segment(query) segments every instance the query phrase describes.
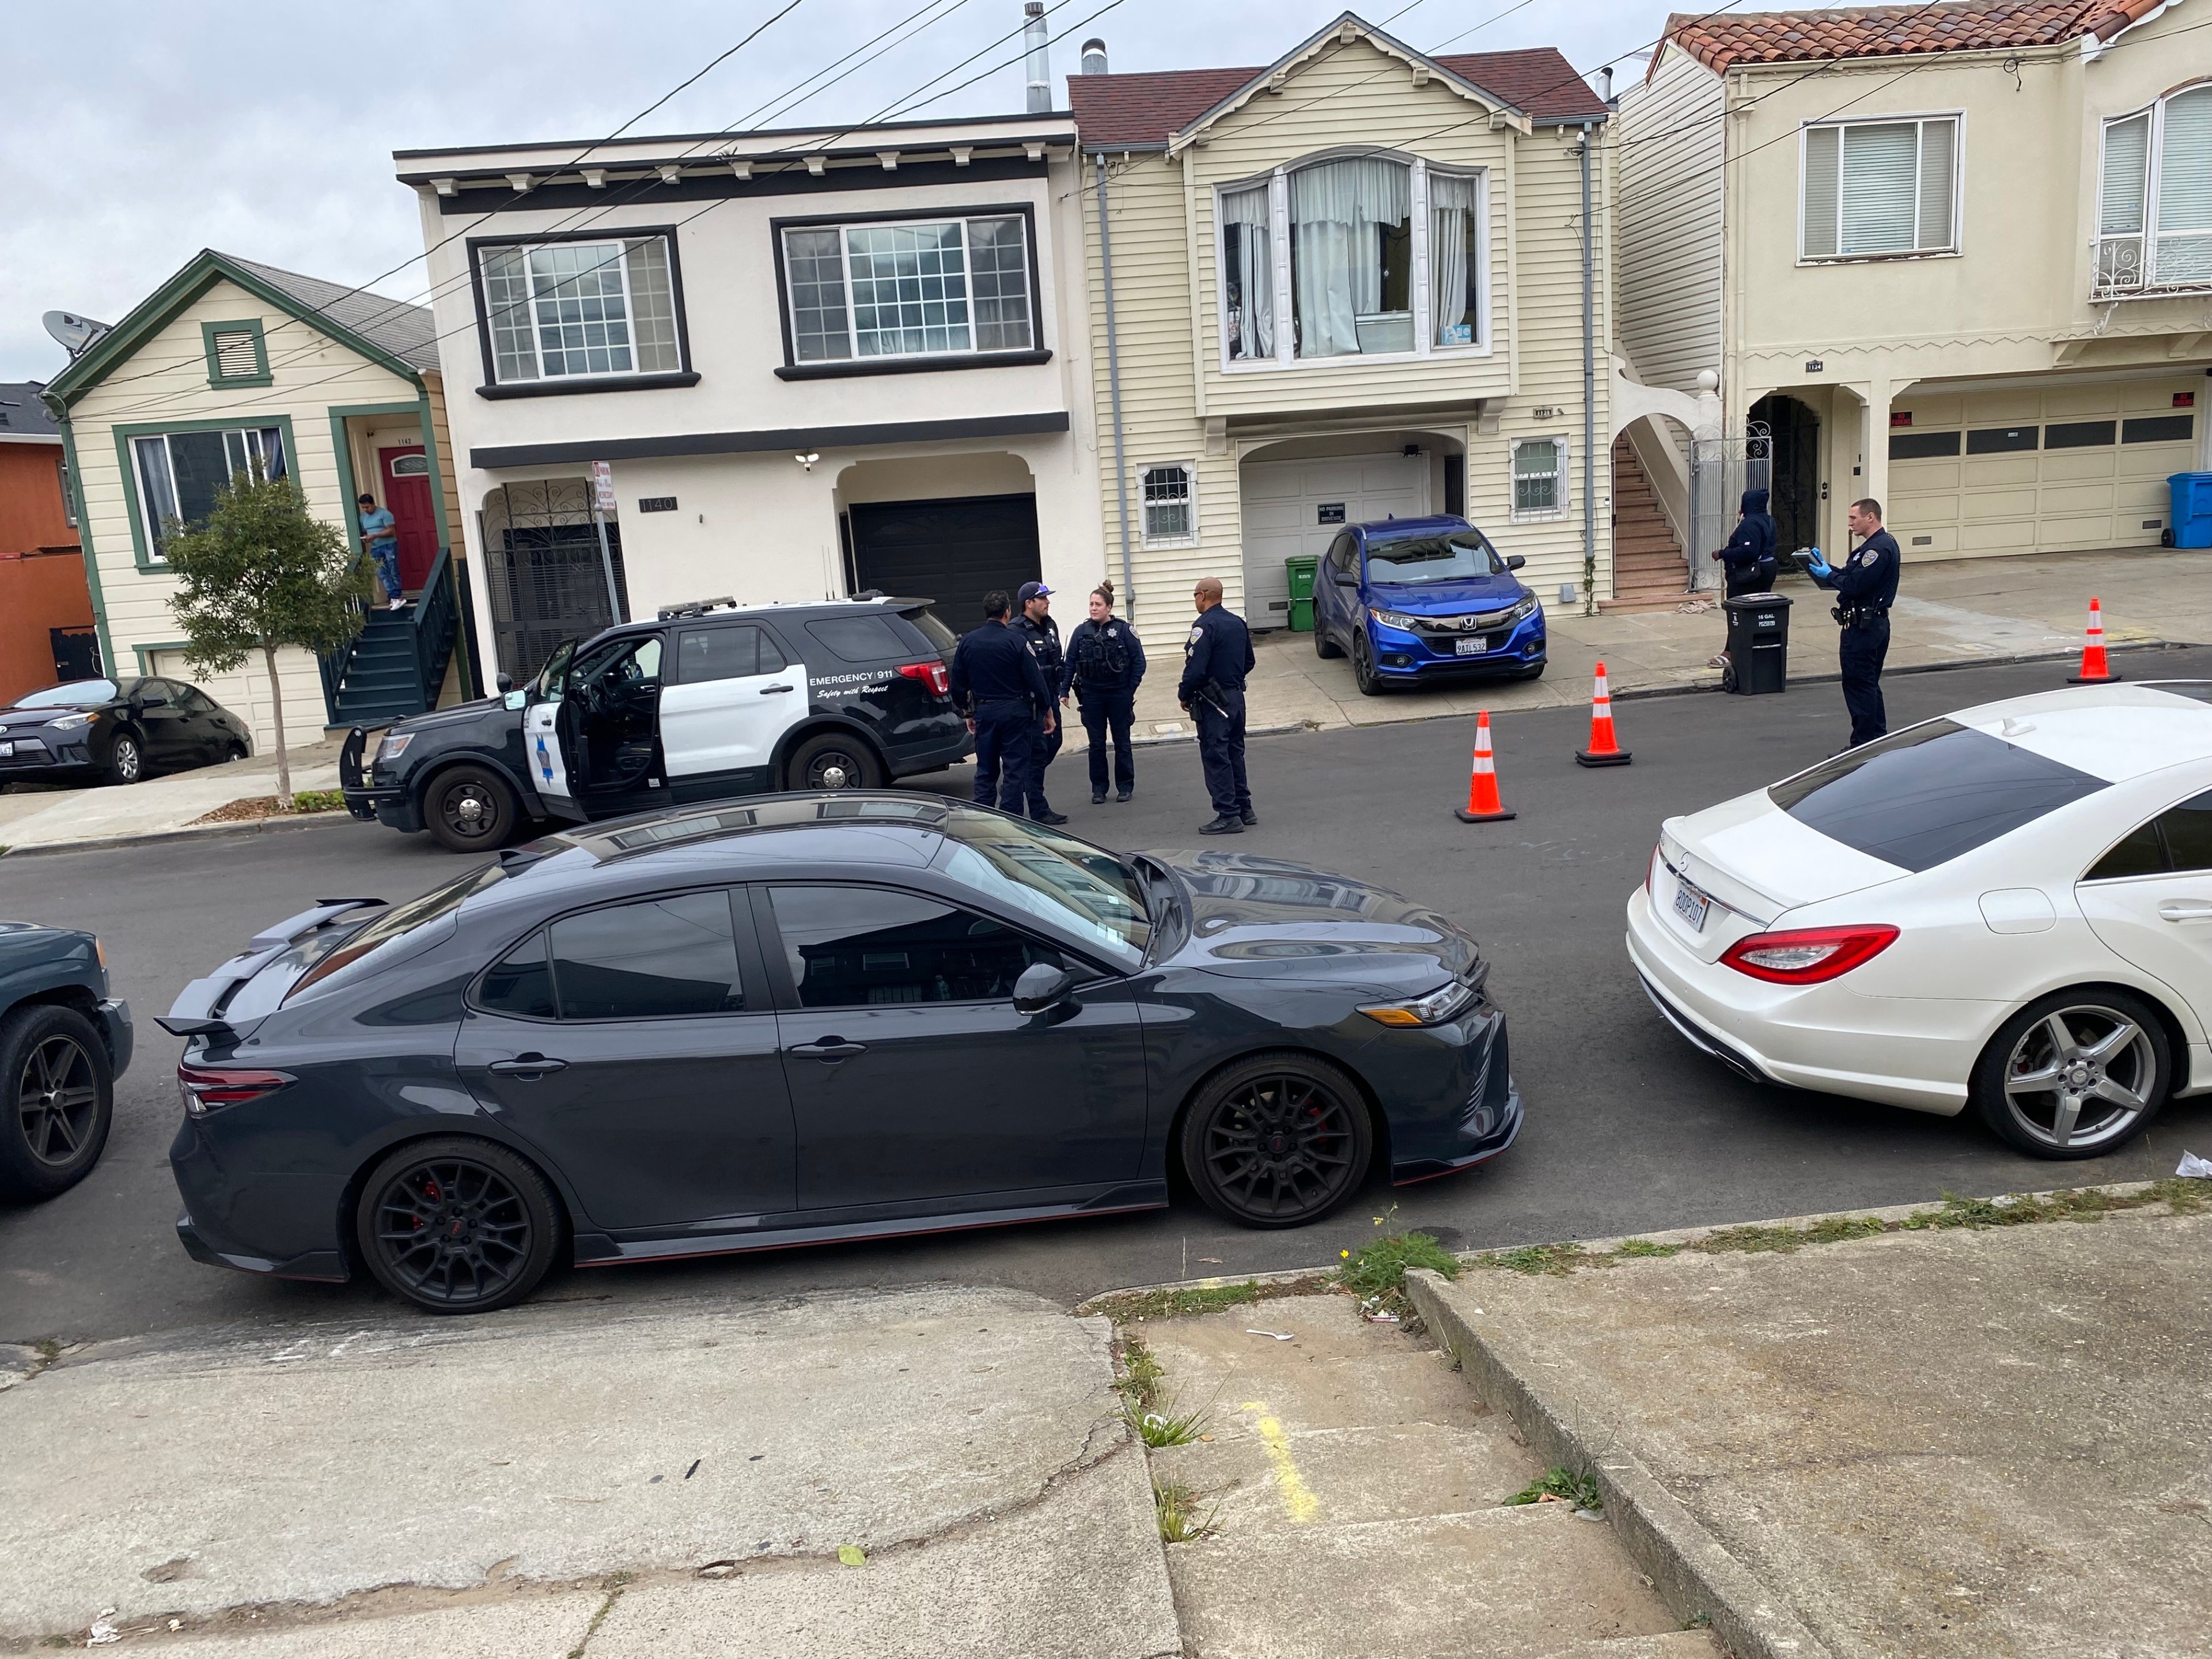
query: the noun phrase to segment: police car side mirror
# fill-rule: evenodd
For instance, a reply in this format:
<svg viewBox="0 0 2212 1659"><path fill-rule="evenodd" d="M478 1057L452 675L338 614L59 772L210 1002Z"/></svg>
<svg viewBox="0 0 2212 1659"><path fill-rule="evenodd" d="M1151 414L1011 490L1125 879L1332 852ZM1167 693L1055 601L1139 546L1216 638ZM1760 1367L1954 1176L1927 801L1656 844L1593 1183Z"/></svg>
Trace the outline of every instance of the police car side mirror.
<svg viewBox="0 0 2212 1659"><path fill-rule="evenodd" d="M1026 1015L1045 1012L1065 1001L1077 982L1077 975L1066 968L1039 962L1024 969L1015 983L1012 1000L1017 1012Z"/></svg>

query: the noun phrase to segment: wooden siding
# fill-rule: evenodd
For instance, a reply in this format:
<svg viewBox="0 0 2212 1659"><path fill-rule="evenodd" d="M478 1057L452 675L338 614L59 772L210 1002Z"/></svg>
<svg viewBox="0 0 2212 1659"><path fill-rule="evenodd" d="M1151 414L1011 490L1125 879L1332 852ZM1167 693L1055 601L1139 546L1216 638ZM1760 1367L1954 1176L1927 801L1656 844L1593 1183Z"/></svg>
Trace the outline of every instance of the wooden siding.
<svg viewBox="0 0 2212 1659"><path fill-rule="evenodd" d="M76 401L70 411L90 547L96 562L107 634L118 672L137 672L140 652L174 646L182 636L169 605L175 580L163 571L140 569L114 428L219 420L246 428L289 418L293 450L287 465L316 515L342 526L346 521L328 410L334 406L412 402L419 394L414 384L227 282L217 282ZM201 323L250 319L263 322L273 384L267 387L226 390L210 386ZM295 743L319 740L326 718L318 665L310 653L289 649L279 656L287 732ZM229 672L196 678L210 696L252 722L258 745L275 734L265 668L257 659Z"/></svg>
<svg viewBox="0 0 2212 1659"><path fill-rule="evenodd" d="M35 549L77 545L78 530L69 522L61 485L64 450L58 441L0 441L0 557L17 555Z"/></svg>
<svg viewBox="0 0 2212 1659"><path fill-rule="evenodd" d="M1619 284L1623 351L1644 384L1693 392L1698 371L1721 368L1723 337L1724 82L1689 56L1673 47L1653 80L1624 93L1619 116ZM1795 237L1790 220L1777 207L1770 233Z"/></svg>

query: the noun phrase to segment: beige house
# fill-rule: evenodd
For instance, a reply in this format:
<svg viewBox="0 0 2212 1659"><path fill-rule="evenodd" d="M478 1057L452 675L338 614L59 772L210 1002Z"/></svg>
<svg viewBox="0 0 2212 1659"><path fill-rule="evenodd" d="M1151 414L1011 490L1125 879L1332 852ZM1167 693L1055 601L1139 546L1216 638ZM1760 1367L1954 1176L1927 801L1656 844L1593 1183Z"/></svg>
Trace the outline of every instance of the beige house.
<svg viewBox="0 0 2212 1659"><path fill-rule="evenodd" d="M190 672L170 602L176 586L161 550L169 521L196 522L229 479L251 473L293 477L315 515L343 526L360 550L355 497L366 491L394 513L406 599L402 610L374 611L356 645L327 660L293 649L279 653L285 730L293 741L317 741L329 726L381 723L459 698L471 673L458 628L467 580L453 556L460 545L432 322L424 308L210 251L202 252L118 324L87 344L43 393L62 422L102 659L112 675L155 675L194 684L252 724L258 744L275 736L266 669L257 660L211 677Z"/></svg>
<svg viewBox="0 0 2212 1659"><path fill-rule="evenodd" d="M1752 439L1753 482L1769 440L1773 507L1784 547L1844 544L1845 507L1859 495L1881 499L1907 560L2157 545L2170 531L2168 474L2206 465L2208 366L2212 366L2212 39L2201 0L1962 0L1955 4L1675 18L1642 85L1623 94L1620 109L1621 343L1630 375L1651 386L1692 392L1700 370L1718 373L1726 436ZM1663 416L1630 431L1678 526L1685 504L1682 434Z"/></svg>
<svg viewBox="0 0 2212 1659"><path fill-rule="evenodd" d="M1187 617L1194 579L1215 574L1255 629L1284 627L1290 612L1284 558L1325 552L1343 523L1443 513L1465 515L1528 562L1523 576L1549 600L1564 583L1608 591L1611 543L1607 356L1613 325L1608 108L1554 50L1426 57L1348 13L1265 67L1113 75L1097 41L1068 87L1085 164L1082 188L1108 573L1129 586L1139 624Z"/></svg>

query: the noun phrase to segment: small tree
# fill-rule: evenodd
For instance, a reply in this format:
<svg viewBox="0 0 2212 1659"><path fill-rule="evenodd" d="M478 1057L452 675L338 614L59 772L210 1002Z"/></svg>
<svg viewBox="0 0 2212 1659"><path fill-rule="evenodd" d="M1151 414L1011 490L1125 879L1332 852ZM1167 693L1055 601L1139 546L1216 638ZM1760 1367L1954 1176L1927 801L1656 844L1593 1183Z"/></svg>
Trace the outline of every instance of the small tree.
<svg viewBox="0 0 2212 1659"><path fill-rule="evenodd" d="M319 654L337 649L361 633L372 593L368 562L355 555L339 527L311 516L298 488L288 478L267 480L243 474L221 490L204 526L189 529L172 517L163 527L167 565L179 580L171 607L186 637L186 660L200 672L230 671L258 650L268 674L276 733L278 811L289 812L294 807L276 651L289 645Z"/></svg>

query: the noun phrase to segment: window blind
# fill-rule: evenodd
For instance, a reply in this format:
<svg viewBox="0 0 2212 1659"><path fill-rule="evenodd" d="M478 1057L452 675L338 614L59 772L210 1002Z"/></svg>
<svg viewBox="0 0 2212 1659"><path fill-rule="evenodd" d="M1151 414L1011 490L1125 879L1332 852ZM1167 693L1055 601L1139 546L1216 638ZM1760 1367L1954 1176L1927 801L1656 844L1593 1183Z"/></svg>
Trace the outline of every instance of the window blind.
<svg viewBox="0 0 2212 1659"><path fill-rule="evenodd" d="M1957 122L1946 118L1810 127L1804 131L1801 247L1806 259L1950 251L1955 245L1954 224L1957 187Z"/></svg>
<svg viewBox="0 0 2212 1659"><path fill-rule="evenodd" d="M1802 249L1807 258L1833 257L1838 252L1837 236L1840 128L1814 126L1805 132Z"/></svg>
<svg viewBox="0 0 2212 1659"><path fill-rule="evenodd" d="M1844 255L1909 252L1917 246L1917 131L1915 124L1849 127L1843 131L1843 192L1839 252Z"/></svg>
<svg viewBox="0 0 2212 1659"><path fill-rule="evenodd" d="M2185 93L2167 101L2163 112L2156 204L2157 234L2154 280L2162 284L2212 280L2212 87Z"/></svg>
<svg viewBox="0 0 2212 1659"><path fill-rule="evenodd" d="M1952 246L1954 222L1953 188L1954 161L1955 125L1948 121L1929 121L1920 125L1918 227L1917 246L1919 251L1947 250Z"/></svg>
<svg viewBox="0 0 2212 1659"><path fill-rule="evenodd" d="M2136 234L2143 231L2150 117L2148 113L2110 124L2105 128L2100 232L2104 235Z"/></svg>

